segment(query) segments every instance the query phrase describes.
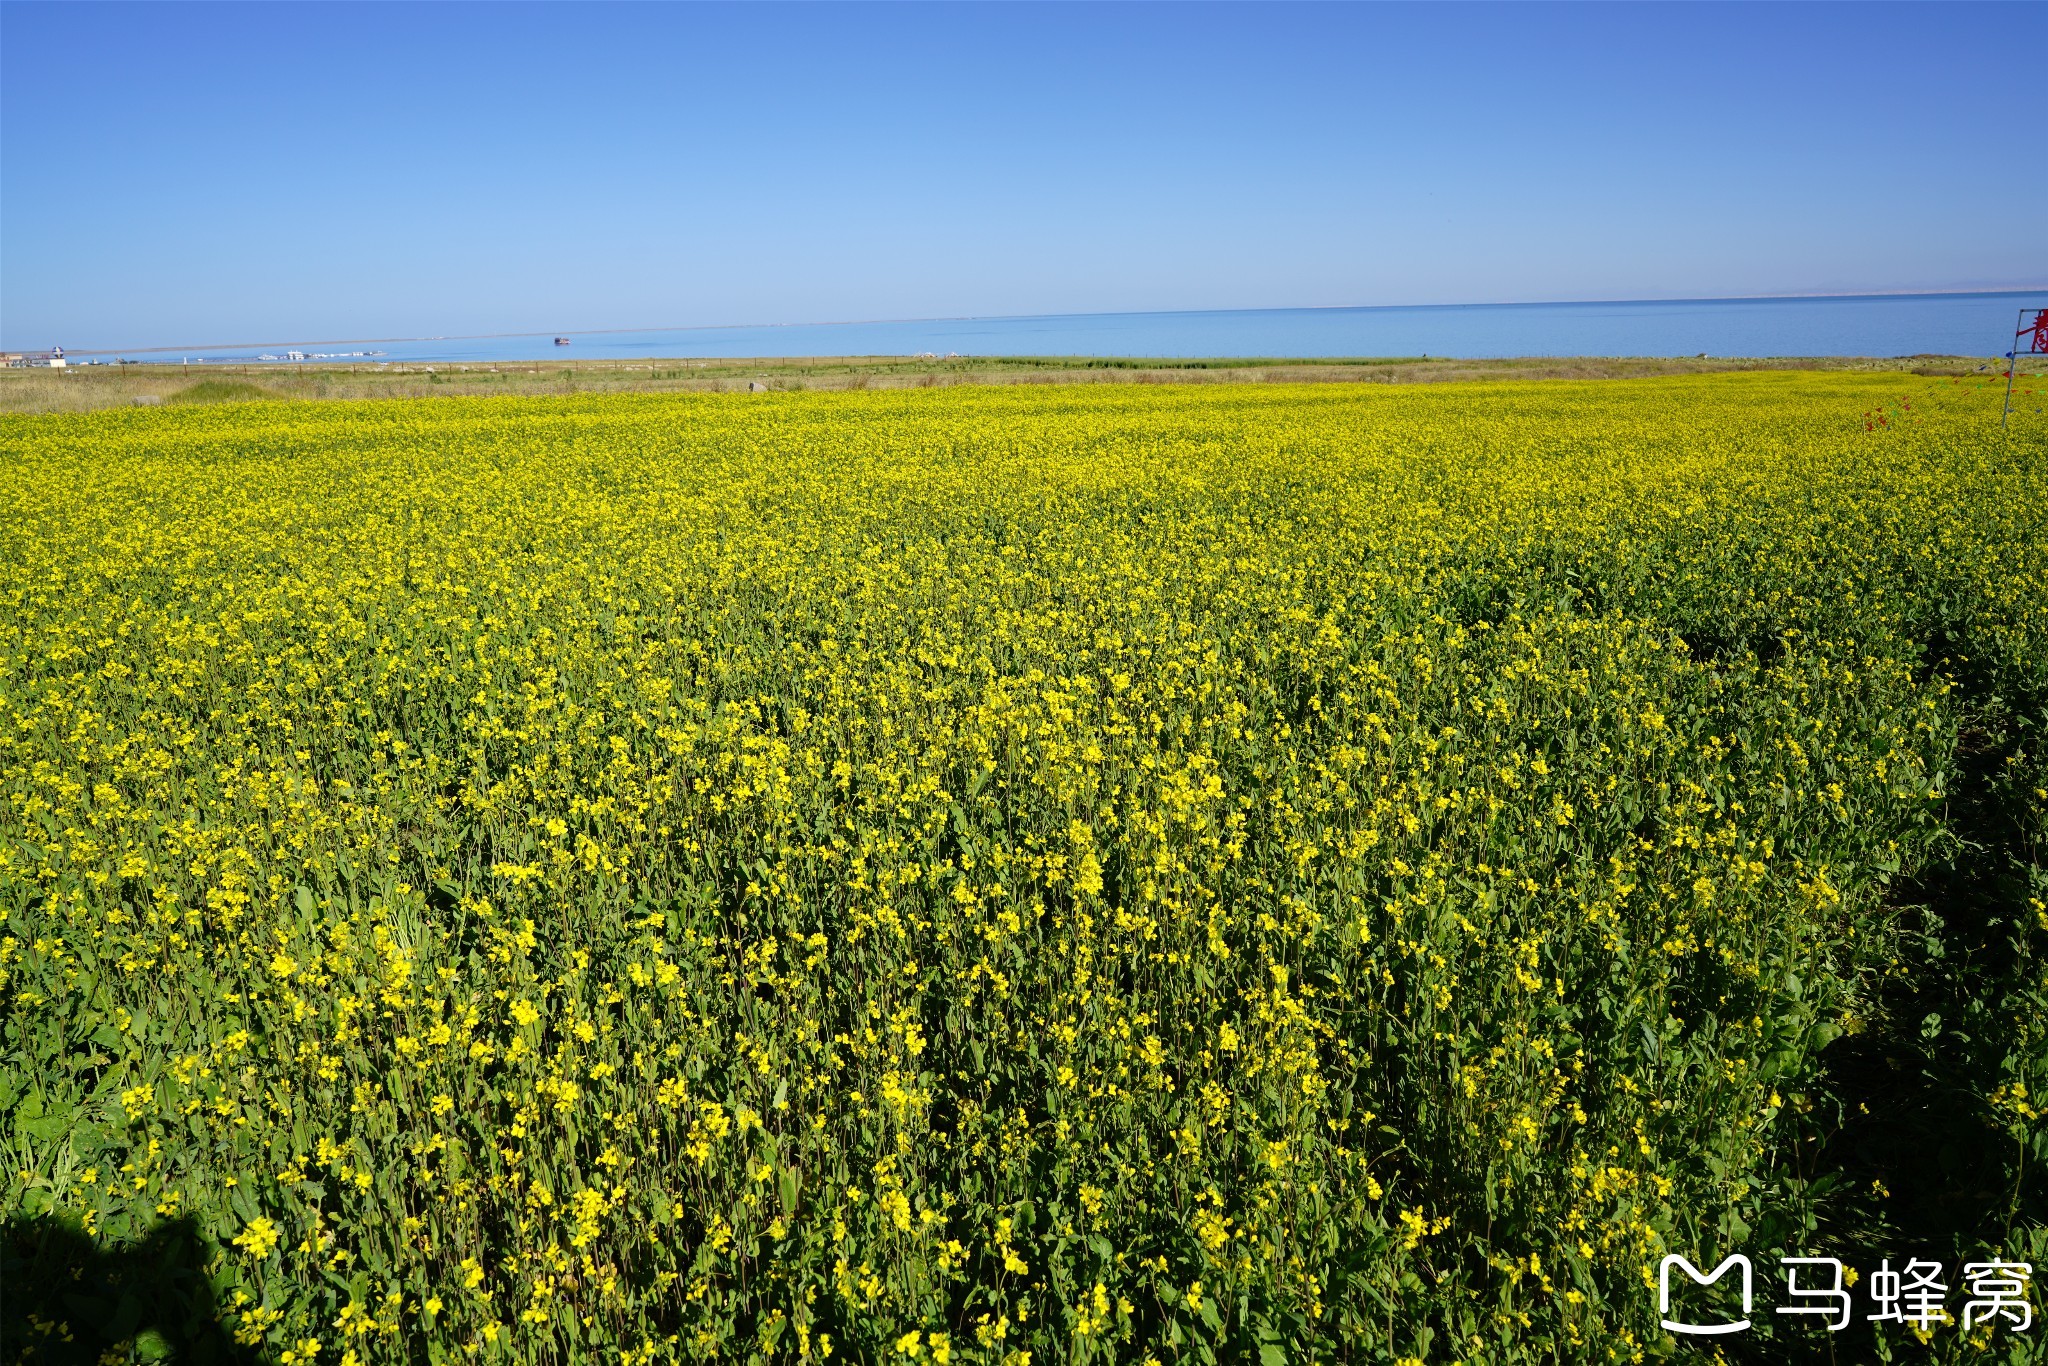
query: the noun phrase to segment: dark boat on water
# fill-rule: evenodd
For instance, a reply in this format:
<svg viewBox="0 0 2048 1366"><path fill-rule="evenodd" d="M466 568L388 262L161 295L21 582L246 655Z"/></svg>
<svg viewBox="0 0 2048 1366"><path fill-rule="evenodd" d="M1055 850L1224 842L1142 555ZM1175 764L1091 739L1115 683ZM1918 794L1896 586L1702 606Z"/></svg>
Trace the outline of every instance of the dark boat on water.
<svg viewBox="0 0 2048 1366"><path fill-rule="evenodd" d="M559 346L567 346L571 344L569 337L558 336L554 338L554 345Z"/></svg>

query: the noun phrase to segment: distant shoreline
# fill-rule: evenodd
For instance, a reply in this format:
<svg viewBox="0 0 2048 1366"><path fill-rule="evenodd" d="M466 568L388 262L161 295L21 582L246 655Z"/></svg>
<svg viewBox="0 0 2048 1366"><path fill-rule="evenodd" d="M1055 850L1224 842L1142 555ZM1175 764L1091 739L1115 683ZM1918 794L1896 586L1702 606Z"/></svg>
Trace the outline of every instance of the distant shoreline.
<svg viewBox="0 0 2048 1366"><path fill-rule="evenodd" d="M838 357L683 360L562 359L534 362L460 364L403 362L386 365L229 363L187 367L157 364L0 370L0 417L143 405L286 401L727 394L740 398L762 392L932 389L958 386L1371 384L1418 385L1483 381L1627 381L1736 372L1829 371L1875 378L1915 376L1992 382L1997 364L1982 357L1925 355L1888 358L1533 358L1506 360L1400 357L1284 361L1034 357L931 359Z"/></svg>
<svg viewBox="0 0 2048 1366"><path fill-rule="evenodd" d="M1077 313L950 315L908 318L847 319L818 322L735 323L518 331L466 334L244 342L66 349L67 356L147 355L285 347L379 345L519 339L557 336L594 337L649 333L716 332L874 326L908 326L988 322L1023 323L1077 319L1156 318L1313 312L1440 312L1470 310L1730 304L1827 300L1968 299L2048 295L2048 285L2030 285L1990 290L1913 290L1621 299L1564 300L1485 303L1318 305L1213 309L1138 310ZM231 358L217 363L243 363L247 358Z"/></svg>

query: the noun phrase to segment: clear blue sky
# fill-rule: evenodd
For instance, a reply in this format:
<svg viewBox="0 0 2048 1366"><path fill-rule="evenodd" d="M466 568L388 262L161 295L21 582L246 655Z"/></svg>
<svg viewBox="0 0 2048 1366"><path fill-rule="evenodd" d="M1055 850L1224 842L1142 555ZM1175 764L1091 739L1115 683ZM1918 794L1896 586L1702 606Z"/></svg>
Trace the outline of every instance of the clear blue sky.
<svg viewBox="0 0 2048 1366"><path fill-rule="evenodd" d="M1656 297L2038 285L2048 281L2048 195L2035 130L2048 5L1914 5L970 6L6 3L0 15L0 345L94 347L702 324L1126 310Z"/></svg>

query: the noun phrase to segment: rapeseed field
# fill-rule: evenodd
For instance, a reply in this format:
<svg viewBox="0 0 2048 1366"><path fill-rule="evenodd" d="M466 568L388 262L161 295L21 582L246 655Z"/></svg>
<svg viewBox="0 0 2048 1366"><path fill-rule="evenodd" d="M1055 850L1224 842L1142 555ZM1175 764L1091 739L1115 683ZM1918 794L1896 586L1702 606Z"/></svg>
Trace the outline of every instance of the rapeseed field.
<svg viewBox="0 0 2048 1366"><path fill-rule="evenodd" d="M2045 1261L2048 878L2048 433L2030 416L2001 438L1991 389L1910 376L1755 374L1587 384L1141 388L269 404L0 419L0 1122L10 1359L385 1362L1632 1362L1670 1354L1654 1291L1659 1258L1829 1254L1862 1269L1924 1251ZM1954 1324L1860 1338L1858 1352L2022 1360L2042 1334ZM1826 1349L1822 1328L1772 1314L1760 1285L1755 1359Z"/></svg>

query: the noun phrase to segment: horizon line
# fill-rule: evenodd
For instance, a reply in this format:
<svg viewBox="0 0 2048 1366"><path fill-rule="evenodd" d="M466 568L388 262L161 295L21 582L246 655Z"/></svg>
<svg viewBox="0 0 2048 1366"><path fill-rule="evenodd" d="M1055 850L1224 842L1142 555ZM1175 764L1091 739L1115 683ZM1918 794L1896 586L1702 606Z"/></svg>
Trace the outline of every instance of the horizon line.
<svg viewBox="0 0 2048 1366"><path fill-rule="evenodd" d="M810 327L844 327L990 321L1024 321L1089 317L1129 317L1309 311L1381 311L1439 309L1524 308L1648 304L1764 302L1781 300L1981 297L2048 292L2048 283L1989 289L1956 289L1788 292L1767 294L1412 304L1349 304L1132 310L1022 314L975 314L785 322L731 323L496 332L492 333L258 342L232 342L134 347L73 348L66 355L108 355L276 347L397 344L412 342L501 339L553 336L600 336L655 332L697 332Z"/></svg>

